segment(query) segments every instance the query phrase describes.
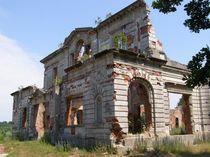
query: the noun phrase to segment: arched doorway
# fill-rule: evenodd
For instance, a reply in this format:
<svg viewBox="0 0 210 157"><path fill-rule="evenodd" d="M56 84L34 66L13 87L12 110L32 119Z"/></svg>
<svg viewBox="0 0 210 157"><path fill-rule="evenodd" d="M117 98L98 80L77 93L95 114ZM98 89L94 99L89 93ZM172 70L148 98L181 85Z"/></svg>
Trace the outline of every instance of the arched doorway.
<svg viewBox="0 0 210 157"><path fill-rule="evenodd" d="M82 57L85 51L85 45L83 40L81 39L77 42L76 47L76 53L78 53L78 56Z"/></svg>
<svg viewBox="0 0 210 157"><path fill-rule="evenodd" d="M129 129L129 133L135 134L139 133L143 133L145 131L149 131L152 125L152 110L151 103L149 99L151 99L150 94L150 89L140 80L135 80L130 83L128 91L128 117Z"/></svg>

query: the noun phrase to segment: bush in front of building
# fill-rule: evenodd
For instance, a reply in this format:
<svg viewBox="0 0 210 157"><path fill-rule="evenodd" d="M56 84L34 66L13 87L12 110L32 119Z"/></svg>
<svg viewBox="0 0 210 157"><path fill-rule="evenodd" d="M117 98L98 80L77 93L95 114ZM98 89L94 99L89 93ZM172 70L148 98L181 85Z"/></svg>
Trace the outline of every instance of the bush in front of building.
<svg viewBox="0 0 210 157"><path fill-rule="evenodd" d="M6 139L11 138L12 134L12 127L11 122L0 122L0 141L2 141Z"/></svg>
<svg viewBox="0 0 210 157"><path fill-rule="evenodd" d="M96 153L100 153L98 154L102 153L113 154L117 154L118 152L117 153L117 148L111 145L99 145L95 147L92 151Z"/></svg>
<svg viewBox="0 0 210 157"><path fill-rule="evenodd" d="M168 138L166 138L161 141L155 141L153 144L154 153L157 155L161 155L159 154L163 152L168 153L176 153L186 148L186 145L177 140L172 140Z"/></svg>
<svg viewBox="0 0 210 157"><path fill-rule="evenodd" d="M186 132L185 127L179 127L177 128L172 128L171 132L169 133L172 135L182 135L186 134Z"/></svg>

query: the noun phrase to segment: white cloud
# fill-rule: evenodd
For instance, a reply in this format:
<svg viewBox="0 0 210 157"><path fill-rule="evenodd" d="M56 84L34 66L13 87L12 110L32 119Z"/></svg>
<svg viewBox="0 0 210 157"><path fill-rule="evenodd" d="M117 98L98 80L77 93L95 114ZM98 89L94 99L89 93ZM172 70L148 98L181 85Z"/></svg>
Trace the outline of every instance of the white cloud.
<svg viewBox="0 0 210 157"><path fill-rule="evenodd" d="M21 85L24 86L32 85L36 84L37 86L42 87L43 70L42 67L41 62L40 64L38 60L36 60L26 52L13 40L1 34L0 35L0 121L8 121L12 119L12 106L13 100L11 95L10 97L10 94L18 89Z"/></svg>

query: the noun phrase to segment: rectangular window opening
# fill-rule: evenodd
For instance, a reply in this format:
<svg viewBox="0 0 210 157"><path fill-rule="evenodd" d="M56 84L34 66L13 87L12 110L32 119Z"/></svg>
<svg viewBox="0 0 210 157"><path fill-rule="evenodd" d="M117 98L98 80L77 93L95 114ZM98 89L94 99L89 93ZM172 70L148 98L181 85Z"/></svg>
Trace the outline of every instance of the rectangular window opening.
<svg viewBox="0 0 210 157"><path fill-rule="evenodd" d="M27 109L25 107L23 110L23 114L22 117L23 115L22 120L22 128L26 128L27 126Z"/></svg>
<svg viewBox="0 0 210 157"><path fill-rule="evenodd" d="M66 125L67 127L71 126L75 126L82 125L83 123L83 104L82 97L77 97L79 98L75 98L67 99L67 103L66 118Z"/></svg>
<svg viewBox="0 0 210 157"><path fill-rule="evenodd" d="M71 53L71 66L75 64L76 62L74 53Z"/></svg>
<svg viewBox="0 0 210 157"><path fill-rule="evenodd" d="M58 71L57 67L54 67L53 70L53 79L56 80L58 75Z"/></svg>
<svg viewBox="0 0 210 157"><path fill-rule="evenodd" d="M38 109L39 105L37 104L35 105L34 106L34 110L33 123L34 129L36 126L35 127L36 124L37 117L38 111Z"/></svg>
<svg viewBox="0 0 210 157"><path fill-rule="evenodd" d="M170 116L170 135L177 135L188 134L192 134L191 113L190 105L191 107L190 100L190 95L185 94L169 93L169 98Z"/></svg>
<svg viewBox="0 0 210 157"><path fill-rule="evenodd" d="M44 128L49 129L50 127L50 117L49 106L49 102L45 102L44 104L45 110L44 114L43 112L44 122Z"/></svg>

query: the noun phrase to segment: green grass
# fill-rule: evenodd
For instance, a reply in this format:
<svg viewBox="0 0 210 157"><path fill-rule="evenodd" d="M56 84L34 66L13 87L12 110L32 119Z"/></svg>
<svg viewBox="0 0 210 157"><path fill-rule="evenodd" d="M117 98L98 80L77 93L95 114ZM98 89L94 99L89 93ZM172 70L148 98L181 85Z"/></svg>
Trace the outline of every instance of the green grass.
<svg viewBox="0 0 210 157"><path fill-rule="evenodd" d="M9 140L3 143L6 148L6 153L10 154L7 156L10 157L47 157L68 157L70 154L70 152L66 152L56 148L51 145L42 142L34 141L26 141L22 142L13 140Z"/></svg>
<svg viewBox="0 0 210 157"><path fill-rule="evenodd" d="M71 156L78 157L119 157L120 155L115 154L116 152L115 148L110 147L106 146L99 146L94 149L90 150L82 149L78 149L72 148L67 151L62 148L57 148L51 145L44 142L36 141L26 141L22 142L15 140L7 139L9 140L0 141L0 144L4 145L6 149L5 153L9 153L8 157L67 157ZM129 157L159 157L157 156L166 157L210 157L210 143L208 142L203 143L199 142L199 144L185 146L181 144L172 143L168 143L164 142L164 143L157 144L154 148L154 151L147 152L146 149L146 145L142 144L140 144L135 148L133 152L130 153Z"/></svg>
<svg viewBox="0 0 210 157"><path fill-rule="evenodd" d="M182 135L186 134L186 131L184 127L181 127L177 128L173 128L170 133L172 135Z"/></svg>
<svg viewBox="0 0 210 157"><path fill-rule="evenodd" d="M187 148L187 146L181 143L177 140L173 141L166 138L165 140L164 138L164 140L160 142L156 142L153 144L154 152L157 152L157 154L160 152L170 153L174 153L175 154L181 150L186 150Z"/></svg>
<svg viewBox="0 0 210 157"><path fill-rule="evenodd" d="M140 144L131 152L130 157L210 157L210 142L200 142L196 144L192 145L186 145L182 144L177 141L171 141L166 139L161 142L155 142L153 145L154 150L148 152L147 150L146 153L144 148L145 148L143 144L140 145Z"/></svg>
<svg viewBox="0 0 210 157"><path fill-rule="evenodd" d="M68 157L72 155L72 156L77 157L89 157L108 156L113 157L118 155L113 155L116 153L116 149L112 147L106 146L99 146L94 149L89 150L83 149L81 149L71 148L67 150L62 147L59 148L51 145L47 143L40 141L21 141L13 140L9 139L9 140L0 141L0 144L2 144L5 146L6 150L5 154L6 153L8 153L8 157Z"/></svg>
<svg viewBox="0 0 210 157"><path fill-rule="evenodd" d="M0 141L3 141L9 138L11 138L12 134L12 126L11 122L0 122Z"/></svg>
<svg viewBox="0 0 210 157"><path fill-rule="evenodd" d="M162 142L164 143L154 145L154 152L157 154L169 154L174 155L178 157L189 157L187 156L194 157L210 157L210 143L208 142L200 142L199 144L191 145L185 145L177 141L174 141L166 140Z"/></svg>

